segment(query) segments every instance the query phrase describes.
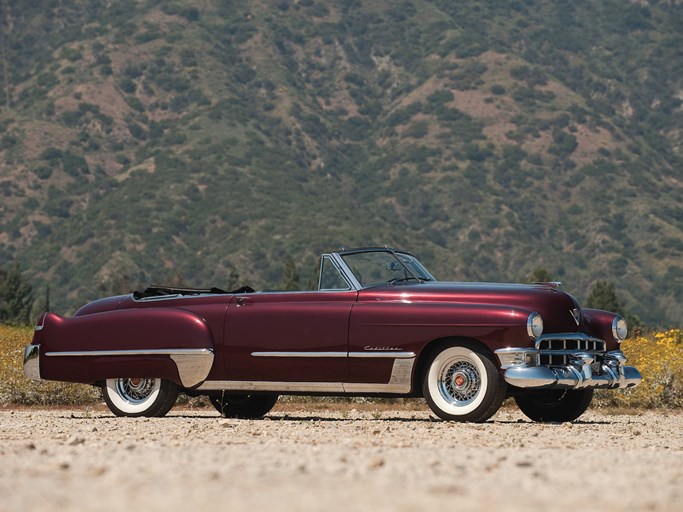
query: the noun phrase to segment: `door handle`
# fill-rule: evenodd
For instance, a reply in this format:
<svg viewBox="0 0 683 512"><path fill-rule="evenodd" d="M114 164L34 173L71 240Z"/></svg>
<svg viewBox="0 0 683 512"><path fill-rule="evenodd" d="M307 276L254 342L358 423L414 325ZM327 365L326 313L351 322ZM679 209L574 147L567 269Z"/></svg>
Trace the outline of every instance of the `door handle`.
<svg viewBox="0 0 683 512"><path fill-rule="evenodd" d="M238 307L239 307L249 303L249 301L247 297L245 297L239 296L235 298L237 308Z"/></svg>

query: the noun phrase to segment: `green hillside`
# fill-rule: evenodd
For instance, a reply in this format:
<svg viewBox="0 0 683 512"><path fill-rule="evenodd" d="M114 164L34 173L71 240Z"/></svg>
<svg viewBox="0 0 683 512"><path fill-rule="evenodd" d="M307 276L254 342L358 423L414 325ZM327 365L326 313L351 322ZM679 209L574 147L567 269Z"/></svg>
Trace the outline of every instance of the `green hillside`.
<svg viewBox="0 0 683 512"><path fill-rule="evenodd" d="M545 0L492 1L408 0L399 2L298 0L265 1L1 0L0 9L0 268L18 261L37 291L50 284L53 309L64 314L92 298L156 282L228 287L235 279L259 288L272 288L281 280L285 260L294 259L304 284L312 277L319 252L344 245L387 244L413 250L440 279L518 281L543 266L581 301L597 279L612 280L628 308L647 322L681 325L683 302L683 5L677 3Z"/></svg>

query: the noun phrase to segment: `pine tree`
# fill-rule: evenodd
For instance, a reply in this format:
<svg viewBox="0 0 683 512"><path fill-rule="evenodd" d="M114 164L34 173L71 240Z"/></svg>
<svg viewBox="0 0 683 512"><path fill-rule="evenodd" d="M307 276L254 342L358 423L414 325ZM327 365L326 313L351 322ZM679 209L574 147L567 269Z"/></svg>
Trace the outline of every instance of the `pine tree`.
<svg viewBox="0 0 683 512"><path fill-rule="evenodd" d="M300 277L296 268L294 260L290 258L285 262L283 272L283 277L281 282L279 283L278 288L282 290L300 290Z"/></svg>
<svg viewBox="0 0 683 512"><path fill-rule="evenodd" d="M0 323L12 325L29 325L31 322L31 316L34 299L32 286L22 277L19 267L15 264L9 271L0 270Z"/></svg>
<svg viewBox="0 0 683 512"><path fill-rule="evenodd" d="M612 312L620 314L625 318L630 329L645 327L642 320L636 315L629 312L619 299L617 295L614 283L608 281L598 280L591 290L586 300L586 307L594 309L598 309Z"/></svg>
<svg viewBox="0 0 683 512"><path fill-rule="evenodd" d="M45 294L43 303L40 308L41 312L50 312L51 307L50 302L50 286L46 284Z"/></svg>
<svg viewBox="0 0 683 512"><path fill-rule="evenodd" d="M597 309L619 313L623 315L624 309L616 294L615 286L612 282L599 280L595 283L588 296L586 302L586 306L593 309Z"/></svg>
<svg viewBox="0 0 683 512"><path fill-rule="evenodd" d="M552 282L553 280L552 273L551 275L550 271L543 267L537 267L527 276L525 282L530 283L543 283Z"/></svg>

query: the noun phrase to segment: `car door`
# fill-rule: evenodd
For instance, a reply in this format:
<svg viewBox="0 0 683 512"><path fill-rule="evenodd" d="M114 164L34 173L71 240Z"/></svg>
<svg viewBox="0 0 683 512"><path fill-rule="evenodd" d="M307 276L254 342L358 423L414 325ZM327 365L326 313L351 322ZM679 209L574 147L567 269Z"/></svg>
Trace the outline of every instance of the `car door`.
<svg viewBox="0 0 683 512"><path fill-rule="evenodd" d="M342 383L348 377L348 328L351 309L357 298L357 292L352 290L342 291L324 291L296 292L264 292L238 295L233 298L227 310L225 327L223 355L227 381L255 382L253 389L269 389L268 384L257 384L265 382L296 383ZM325 385L321 387L307 386L304 390L336 391L333 387ZM290 387L270 386L277 390L297 389L296 385Z"/></svg>

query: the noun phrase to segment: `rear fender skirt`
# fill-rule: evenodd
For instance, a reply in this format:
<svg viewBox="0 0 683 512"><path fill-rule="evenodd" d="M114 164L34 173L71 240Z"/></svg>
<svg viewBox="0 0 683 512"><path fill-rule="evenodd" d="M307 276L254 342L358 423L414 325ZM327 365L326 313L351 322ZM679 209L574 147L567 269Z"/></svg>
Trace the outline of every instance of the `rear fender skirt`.
<svg viewBox="0 0 683 512"><path fill-rule="evenodd" d="M59 380L71 382L92 382L113 377L155 377L171 379L185 387L193 387L206 380L214 361L214 347L212 334L206 322L194 312L172 308L147 308L143 310L129 309L98 313L71 318L65 318L49 313L42 319L40 329L34 337L34 344L40 343L42 355L40 365L41 377L48 380ZM145 375L137 374L144 370Z"/></svg>
<svg viewBox="0 0 683 512"><path fill-rule="evenodd" d="M131 376L148 378L159 377L177 381L184 387L189 388L193 387L205 380L212 366L214 358L213 351L209 349L160 349L156 350L104 351L62 352L46 352L45 357L90 358L88 364L90 372L89 380L94 381L125 376ZM121 374L121 367L125 367L126 374ZM173 362L175 366L175 371L173 371Z"/></svg>

